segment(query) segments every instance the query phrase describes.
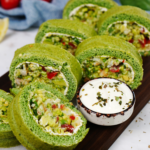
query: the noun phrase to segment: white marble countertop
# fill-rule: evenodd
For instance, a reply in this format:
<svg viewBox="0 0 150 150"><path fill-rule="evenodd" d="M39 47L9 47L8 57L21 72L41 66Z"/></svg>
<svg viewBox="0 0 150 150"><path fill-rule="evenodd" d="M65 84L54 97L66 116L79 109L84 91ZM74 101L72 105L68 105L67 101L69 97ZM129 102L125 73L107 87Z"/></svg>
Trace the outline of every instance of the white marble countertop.
<svg viewBox="0 0 150 150"><path fill-rule="evenodd" d="M150 101L144 108L136 117L132 122L120 136L109 149L110 150L150 150ZM5 38L0 44L0 76L1 76L6 73L9 69L10 64L14 55L15 50L25 45L30 43L34 43L34 39L37 32L37 29L28 29L30 30L22 31L18 31L8 30L7 34ZM18 147L10 148L0 148L0 150L27 150L22 146L16 146Z"/></svg>

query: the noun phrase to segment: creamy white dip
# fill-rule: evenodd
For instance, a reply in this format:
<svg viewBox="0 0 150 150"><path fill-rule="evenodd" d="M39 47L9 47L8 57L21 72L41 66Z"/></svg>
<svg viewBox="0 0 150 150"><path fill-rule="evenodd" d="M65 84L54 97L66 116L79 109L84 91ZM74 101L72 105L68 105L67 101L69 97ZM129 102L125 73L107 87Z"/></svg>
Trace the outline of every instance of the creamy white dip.
<svg viewBox="0 0 150 150"><path fill-rule="evenodd" d="M129 107L133 100L133 94L130 88L124 83L114 79L102 78L98 78L100 79L95 79L88 82L82 87L79 94L81 102L89 109L99 113L107 114L111 114L121 112Z"/></svg>

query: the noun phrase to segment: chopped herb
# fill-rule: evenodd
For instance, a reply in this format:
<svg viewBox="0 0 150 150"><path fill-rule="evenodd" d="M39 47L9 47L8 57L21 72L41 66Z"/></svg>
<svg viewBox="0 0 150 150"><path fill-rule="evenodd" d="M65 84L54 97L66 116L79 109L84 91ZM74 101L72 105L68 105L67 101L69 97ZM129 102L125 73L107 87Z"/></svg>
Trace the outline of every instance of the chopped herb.
<svg viewBox="0 0 150 150"><path fill-rule="evenodd" d="M93 86L90 82L89 85Z"/></svg>
<svg viewBox="0 0 150 150"><path fill-rule="evenodd" d="M113 88L113 85L109 85L110 88Z"/></svg>
<svg viewBox="0 0 150 150"><path fill-rule="evenodd" d="M82 89L83 92L85 89Z"/></svg>
<svg viewBox="0 0 150 150"><path fill-rule="evenodd" d="M85 94L86 97L88 94Z"/></svg>
<svg viewBox="0 0 150 150"><path fill-rule="evenodd" d="M107 88L107 85L105 83L104 88Z"/></svg>
<svg viewBox="0 0 150 150"><path fill-rule="evenodd" d="M102 89L102 86L99 86L99 89Z"/></svg>
<svg viewBox="0 0 150 150"><path fill-rule="evenodd" d="M117 102L120 98L116 96L115 95L115 99Z"/></svg>
<svg viewBox="0 0 150 150"><path fill-rule="evenodd" d="M122 105L122 101L119 101L119 104Z"/></svg>
<svg viewBox="0 0 150 150"><path fill-rule="evenodd" d="M111 103L113 100L114 99L111 99Z"/></svg>
<svg viewBox="0 0 150 150"><path fill-rule="evenodd" d="M104 106L102 104L98 104L102 107Z"/></svg>

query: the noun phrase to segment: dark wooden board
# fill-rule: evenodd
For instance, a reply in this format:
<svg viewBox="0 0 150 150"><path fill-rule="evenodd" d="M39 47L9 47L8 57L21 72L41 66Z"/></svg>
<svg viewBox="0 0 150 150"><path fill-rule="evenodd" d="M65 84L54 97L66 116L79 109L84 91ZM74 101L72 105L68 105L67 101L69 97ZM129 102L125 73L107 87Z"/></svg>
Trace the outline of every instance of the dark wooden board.
<svg viewBox="0 0 150 150"><path fill-rule="evenodd" d="M141 110L147 103L150 99L150 57L145 57L143 61L144 61L144 77L142 83L142 85L136 90L135 91L136 99L136 103L133 115L127 121L120 125L112 126L99 126L88 122L87 127L91 129L90 130L88 134L82 142L77 146L76 150L84 150L82 149L91 150L108 150L108 149L119 136L131 122ZM6 91L9 91L9 89L11 86L10 81L8 77L8 73L7 73L1 77L0 80L0 89L2 89Z"/></svg>

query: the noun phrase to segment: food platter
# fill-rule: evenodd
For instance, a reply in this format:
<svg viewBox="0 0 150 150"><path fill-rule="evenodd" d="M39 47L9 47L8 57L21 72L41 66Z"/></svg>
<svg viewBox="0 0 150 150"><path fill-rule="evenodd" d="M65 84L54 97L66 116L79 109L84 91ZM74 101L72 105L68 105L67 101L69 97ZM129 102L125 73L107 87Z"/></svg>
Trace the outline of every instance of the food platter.
<svg viewBox="0 0 150 150"><path fill-rule="evenodd" d="M84 149L91 150L89 149L103 150L107 150L114 142L126 128L132 121L144 106L146 105L150 98L149 90L150 88L149 78L150 74L149 68L150 64L150 60L149 57L144 57L143 60L144 66L143 64L144 72L144 77L142 83L142 85L136 90L134 90L136 97L136 102L134 112L130 118L125 122L123 124L109 127L105 126L101 126L93 124L89 122L88 121L87 128L90 128L90 130L88 134L85 138L76 148L76 150L80 150ZM2 89L6 91L9 91L9 88L11 88L11 83L8 76L8 71L7 73L3 75L0 79L0 89Z"/></svg>

